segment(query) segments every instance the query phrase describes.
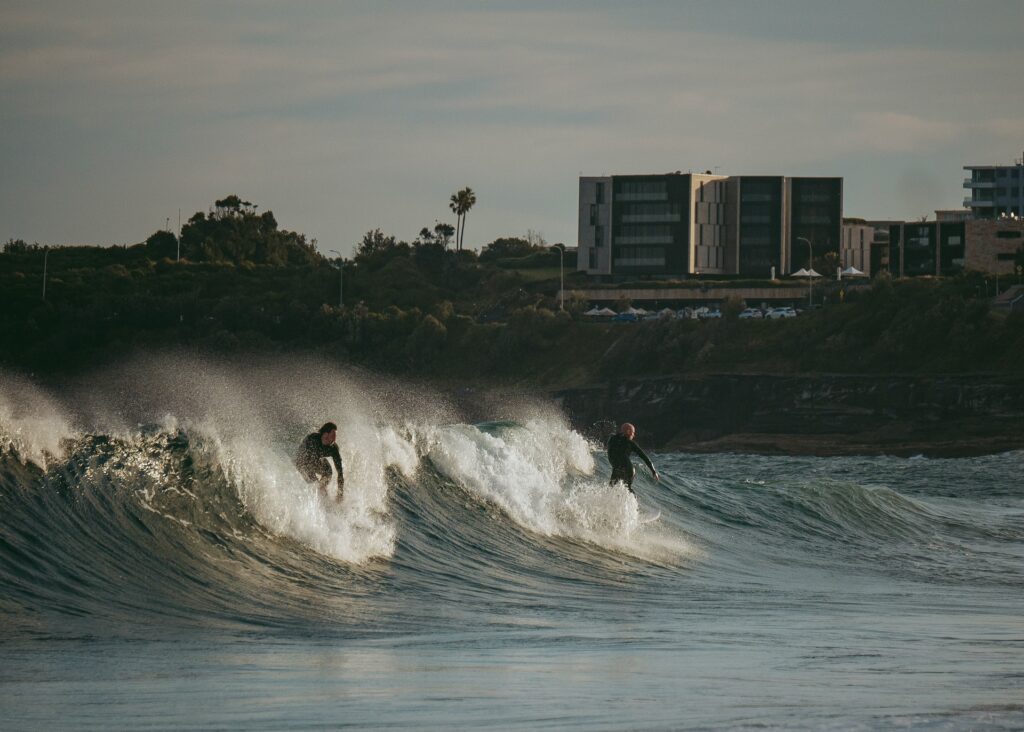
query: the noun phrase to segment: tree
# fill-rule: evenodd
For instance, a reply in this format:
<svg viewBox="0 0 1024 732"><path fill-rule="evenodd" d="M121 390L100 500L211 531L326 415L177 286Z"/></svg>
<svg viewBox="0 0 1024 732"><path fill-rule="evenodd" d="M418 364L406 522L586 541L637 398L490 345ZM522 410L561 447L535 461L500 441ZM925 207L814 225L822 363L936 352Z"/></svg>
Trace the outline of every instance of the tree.
<svg viewBox="0 0 1024 732"><path fill-rule="evenodd" d="M432 230L426 227L421 229L417 238L414 242L414 245L419 246L433 244L437 244L446 250L455 232L455 227L443 222L436 222Z"/></svg>
<svg viewBox="0 0 1024 732"><path fill-rule="evenodd" d="M538 250L527 239L516 237L501 237L484 246L480 255L481 262L497 259L518 258L532 253Z"/></svg>
<svg viewBox="0 0 1024 732"><path fill-rule="evenodd" d="M28 252L32 248L23 240L10 238L3 248L3 253L16 254L23 254ZM38 249L38 244L34 247Z"/></svg>
<svg viewBox="0 0 1024 732"><path fill-rule="evenodd" d="M528 229L524 239L533 247L537 249L545 248L547 247L547 243L542 234L531 229Z"/></svg>
<svg viewBox="0 0 1024 732"><path fill-rule="evenodd" d="M441 222L436 222L434 229L434 241L442 245L444 249L446 249L455 233L455 227L447 223Z"/></svg>
<svg viewBox="0 0 1024 732"><path fill-rule="evenodd" d="M457 214L456 239L456 247L457 251L462 251L464 240L465 219L468 212L476 202L476 196L471 188L467 187L458 191L451 196L449 206L452 211Z"/></svg>
<svg viewBox="0 0 1024 732"><path fill-rule="evenodd" d="M310 241L302 234L279 229L275 218L271 210L257 216L255 205L232 194L215 202L215 208L207 215L197 211L181 229L181 255L193 261L218 261L239 264L246 262L276 266L312 264L320 261L321 257L316 251L315 241ZM169 249L169 240L165 237L151 243Z"/></svg>
<svg viewBox="0 0 1024 732"><path fill-rule="evenodd" d="M145 243L147 253L152 259L171 258L175 258L178 243L177 239L173 233L166 231L158 231L148 237Z"/></svg>
<svg viewBox="0 0 1024 732"><path fill-rule="evenodd" d="M367 232L355 250L355 261L357 265L364 266L371 270L376 270L381 268L397 257L408 258L412 250L406 242L396 240L395 236L385 235L379 228Z"/></svg>

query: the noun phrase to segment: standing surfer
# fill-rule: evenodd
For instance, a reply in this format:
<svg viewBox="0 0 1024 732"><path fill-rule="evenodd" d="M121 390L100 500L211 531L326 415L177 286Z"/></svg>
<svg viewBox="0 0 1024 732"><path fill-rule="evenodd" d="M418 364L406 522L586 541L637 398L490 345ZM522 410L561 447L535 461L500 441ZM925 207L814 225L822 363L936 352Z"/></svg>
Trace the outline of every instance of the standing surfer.
<svg viewBox="0 0 1024 732"><path fill-rule="evenodd" d="M620 481L624 483L629 491L633 492L632 485L635 475L635 468L631 461L631 454L636 453L647 466L656 481L660 481L660 476L647 455L633 440L637 431L632 423L623 423L618 433L612 435L607 442L608 459L612 467L610 484Z"/></svg>
<svg viewBox="0 0 1024 732"><path fill-rule="evenodd" d="M344 485L343 466L339 449L336 443L337 435L337 426L331 421L322 426L318 432L309 434L301 444L295 459L295 464L303 478L309 482L317 482L320 493L326 498L328 485L333 471L327 461L333 460L338 476L338 494L336 498L340 501Z"/></svg>

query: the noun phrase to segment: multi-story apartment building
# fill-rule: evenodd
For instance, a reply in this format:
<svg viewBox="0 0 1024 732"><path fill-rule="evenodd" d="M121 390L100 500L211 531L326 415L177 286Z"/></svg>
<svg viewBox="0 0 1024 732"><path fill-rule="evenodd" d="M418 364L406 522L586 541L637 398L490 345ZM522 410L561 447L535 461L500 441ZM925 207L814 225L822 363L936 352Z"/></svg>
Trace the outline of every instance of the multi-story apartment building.
<svg viewBox="0 0 1024 732"><path fill-rule="evenodd" d="M704 274L739 274L768 278L773 268L781 275L809 265L812 252L815 258L839 250L842 222L842 178L789 178L781 176L725 176L676 172L672 174L583 177L579 179L579 248L578 269L597 276L682 276Z"/></svg>
<svg viewBox="0 0 1024 732"><path fill-rule="evenodd" d="M970 195L963 200L964 207L970 209L973 219L995 219L1005 215L1024 216L1024 157L1015 161L1013 165L978 165L964 166L964 170L970 171L970 176L964 180L963 187L970 190Z"/></svg>

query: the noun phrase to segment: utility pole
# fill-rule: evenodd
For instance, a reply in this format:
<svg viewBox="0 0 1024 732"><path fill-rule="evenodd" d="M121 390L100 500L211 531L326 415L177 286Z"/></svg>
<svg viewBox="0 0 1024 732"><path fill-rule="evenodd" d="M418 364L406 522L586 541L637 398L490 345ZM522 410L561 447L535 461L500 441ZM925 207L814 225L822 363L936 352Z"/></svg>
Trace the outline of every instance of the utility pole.
<svg viewBox="0 0 1024 732"><path fill-rule="evenodd" d="M803 241L807 243L809 251L809 272L814 273L813 264L813 247L811 242L809 239L802 237L795 237L799 241ZM808 276L809 288L809 307L813 309L813 275L809 274Z"/></svg>
<svg viewBox="0 0 1024 732"><path fill-rule="evenodd" d="M44 269L43 273L42 294L42 300L45 301L46 297L46 290L47 268L47 261L48 257L49 247L44 248Z"/></svg>
<svg viewBox="0 0 1024 732"><path fill-rule="evenodd" d="M339 262L338 266L339 272L339 309L343 308L343 271L344 259L339 251L331 249L330 252L338 255Z"/></svg>
<svg viewBox="0 0 1024 732"><path fill-rule="evenodd" d="M558 247L557 246L560 256L560 280L559 303L559 310L564 312L564 244Z"/></svg>

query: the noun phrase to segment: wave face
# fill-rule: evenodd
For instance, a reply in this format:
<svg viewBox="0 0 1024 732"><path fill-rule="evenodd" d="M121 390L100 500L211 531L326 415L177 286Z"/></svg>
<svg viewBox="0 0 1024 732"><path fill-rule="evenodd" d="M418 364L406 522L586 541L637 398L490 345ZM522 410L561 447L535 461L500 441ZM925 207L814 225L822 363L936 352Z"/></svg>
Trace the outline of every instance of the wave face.
<svg viewBox="0 0 1024 732"><path fill-rule="evenodd" d="M578 562L606 562L621 554L634 560L676 564L698 553L684 534L644 523L635 497L609 485L596 468L593 445L568 428L563 418L545 407L522 403L508 407L521 418L515 422L468 425L440 398L302 362L281 366L239 365L167 357L139 360L123 368L48 391L21 378L4 376L0 407L0 509L5 517L0 543L0 582L7 590L3 609L23 621L39 612L73 616L126 619L133 623L167 621L291 625L337 612L352 622L350 603L324 609L324 595L364 594L397 568L444 591L445 580L457 566L464 591L481 593L501 575L503 586L535 582L535 575L522 576L518 561L536 564L560 555L553 572L575 571ZM291 458L300 439L328 419L337 422L347 481L341 503L324 499L297 475Z"/></svg>

